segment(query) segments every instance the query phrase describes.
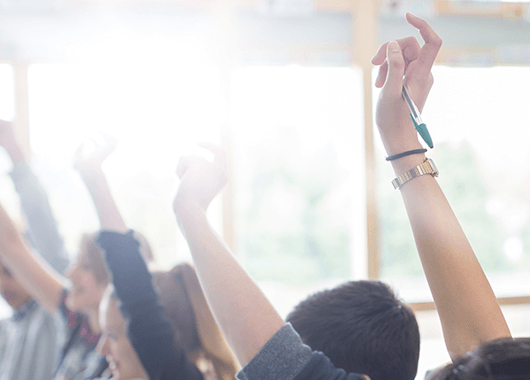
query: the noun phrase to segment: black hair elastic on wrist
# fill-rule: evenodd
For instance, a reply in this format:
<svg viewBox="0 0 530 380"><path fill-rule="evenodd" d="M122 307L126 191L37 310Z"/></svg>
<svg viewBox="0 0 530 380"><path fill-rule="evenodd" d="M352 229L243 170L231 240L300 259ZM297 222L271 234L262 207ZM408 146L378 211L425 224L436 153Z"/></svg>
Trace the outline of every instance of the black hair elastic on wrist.
<svg viewBox="0 0 530 380"><path fill-rule="evenodd" d="M412 150L397 154L392 156L386 157L386 161L390 161L394 160L410 155L423 153L427 152L427 149L423 148L424 149L418 149Z"/></svg>

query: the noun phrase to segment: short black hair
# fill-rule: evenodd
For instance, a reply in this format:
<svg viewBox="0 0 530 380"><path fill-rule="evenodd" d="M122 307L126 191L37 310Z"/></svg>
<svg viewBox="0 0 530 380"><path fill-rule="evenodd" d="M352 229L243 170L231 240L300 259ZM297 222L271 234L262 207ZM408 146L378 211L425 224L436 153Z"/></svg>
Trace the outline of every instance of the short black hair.
<svg viewBox="0 0 530 380"><path fill-rule="evenodd" d="M418 325L413 311L397 297L389 286L379 281L351 281L329 290L322 291L312 295L297 305L286 319L301 336L302 340L314 350L323 352L338 367L350 372L368 375L373 380L413 380L416 376L419 357L419 347L420 341Z"/></svg>
<svg viewBox="0 0 530 380"><path fill-rule="evenodd" d="M474 350L458 358L451 363L435 371L429 376L428 380L480 380L485 379L522 380L526 380L530 378L530 338L503 338L485 343Z"/></svg>

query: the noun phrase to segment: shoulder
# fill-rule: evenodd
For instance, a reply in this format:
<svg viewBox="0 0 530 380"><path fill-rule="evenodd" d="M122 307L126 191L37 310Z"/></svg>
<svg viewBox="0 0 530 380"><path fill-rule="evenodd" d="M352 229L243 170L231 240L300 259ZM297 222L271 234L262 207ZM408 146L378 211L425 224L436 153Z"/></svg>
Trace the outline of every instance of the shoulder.
<svg viewBox="0 0 530 380"><path fill-rule="evenodd" d="M312 351L308 346L303 344L299 336L288 322L271 338L254 358L237 374L237 378L241 380L266 379L292 379L310 362Z"/></svg>
<svg viewBox="0 0 530 380"><path fill-rule="evenodd" d="M261 380L269 379L274 380L278 379L299 380L323 379L336 380L365 380L360 374L349 374L341 369L337 369L323 353L314 351L302 342L298 334L288 322L271 338L254 358L236 375L239 380Z"/></svg>
<svg viewBox="0 0 530 380"><path fill-rule="evenodd" d="M362 375L354 373L347 373L345 370L335 367L328 357L321 352L315 351L311 354L311 358L305 367L295 376L293 380L327 379L332 380L366 380Z"/></svg>

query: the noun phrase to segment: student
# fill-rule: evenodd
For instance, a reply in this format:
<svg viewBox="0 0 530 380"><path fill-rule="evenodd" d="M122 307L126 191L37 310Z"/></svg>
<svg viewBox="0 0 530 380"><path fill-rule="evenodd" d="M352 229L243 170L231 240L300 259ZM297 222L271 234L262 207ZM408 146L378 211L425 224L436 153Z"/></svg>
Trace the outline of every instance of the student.
<svg viewBox="0 0 530 380"><path fill-rule="evenodd" d="M202 380L203 376L200 371L188 357L186 348L200 350L202 345L194 319L187 324L182 321L176 321L175 325L180 328L176 331L166 317L147 265L144 253L145 239L139 239L140 235L128 229L111 193L102 169L102 163L113 150L116 144L109 136L105 136L105 144L95 143L94 150L88 154L82 154L83 147L78 151L76 166L87 186L99 217L102 230L98 235L97 242L104 252L114 289L104 300L100 313L103 330L103 336L97 350L109 359L113 377L124 379L140 378L153 380L164 379ZM185 304L188 296L187 292L172 294L173 298L180 295L181 305ZM180 341L174 338L187 338L190 334L197 337L196 345L189 344L188 339ZM228 367L218 373L233 377L235 370L227 371ZM221 359L227 356L213 355L212 359ZM212 335L224 342L222 335ZM196 321L201 322L204 316L200 316ZM210 326L211 332L215 332L214 326ZM193 310L190 305L190 312L193 317ZM215 347L222 347L217 341ZM209 321L215 323L212 317Z"/></svg>
<svg viewBox="0 0 530 380"><path fill-rule="evenodd" d="M188 243L202 287L211 308L227 340L243 368L238 374L239 379L249 380L254 379L266 380L279 379L308 380L312 379L359 380L366 378L359 374L353 373L347 374L344 370L335 368L328 358L319 352L314 352L300 340L299 336L291 326L285 323L257 286L239 264L228 248L210 225L206 217L206 210L211 201L223 187L226 181L225 153L215 146L208 144L201 145L214 153L214 163L198 157L183 157L179 162L177 172L181 180L174 202L174 208L178 223Z"/></svg>
<svg viewBox="0 0 530 380"><path fill-rule="evenodd" d="M440 318L447 348L453 361L484 343L511 335L501 310L489 283L457 219L437 182L434 174L422 175L405 182L399 189L405 204L419 254ZM390 160L397 177L427 161L424 153L406 154L422 148L405 102L402 97L403 78L410 94L421 112L433 82L431 69L441 45L442 41L425 21L408 13L407 21L419 29L425 44L421 49L415 39L408 38L383 44L372 60L373 64L380 65L376 86L382 88L376 109L376 121L384 146L389 157L406 153L403 157Z"/></svg>
<svg viewBox="0 0 530 380"><path fill-rule="evenodd" d="M48 365L53 366L53 377L57 379L88 379L100 376L107 366L105 359L99 356L95 350L95 346L99 337L98 315L99 303L109 280L103 256L94 241L94 235L87 234L83 237L77 259L66 272L66 276L71 284L60 273L67 263L64 245L44 192L24 160L20 158L23 151L10 144L8 149L15 164L12 175L16 188L21 197L21 204L30 228L31 236L38 252L47 257L52 253L56 255L51 267L39 256L31 252L3 209L0 216L3 234L0 240L0 258L11 275L20 283L36 303L56 319L59 338L58 360L48 360ZM58 354L51 344L41 355L53 353ZM15 140L11 129L9 141L12 145Z"/></svg>
<svg viewBox="0 0 530 380"><path fill-rule="evenodd" d="M110 378L116 380L138 379L145 380L149 380L149 377L130 341L127 334L126 322L119 308L119 301L116 294L113 290L112 286L109 286L100 304L100 322L103 333L102 337L98 343L97 350L101 355L106 357L109 363L109 367L111 371Z"/></svg>
<svg viewBox="0 0 530 380"><path fill-rule="evenodd" d="M102 355L106 355L111 361L110 365L114 376L120 379L132 379L137 378L153 380L172 379L195 380L204 380L201 372L188 358L183 349L175 343L173 327L164 315L164 310L159 302L157 293L152 282L152 277L140 253L139 244L134 237L132 231L126 232L126 227L122 226L118 231L102 231L98 238L98 242L104 251L108 266L112 274L114 291L102 305L101 316L104 333L98 349Z"/></svg>
<svg viewBox="0 0 530 380"><path fill-rule="evenodd" d="M503 338L483 344L473 351L454 360L454 362L435 371L429 376L429 380L476 380L483 379L506 380L525 380L530 378L530 338Z"/></svg>
<svg viewBox="0 0 530 380"><path fill-rule="evenodd" d="M5 380L47 380L52 379L58 352L57 332L54 318L37 304L18 281L13 277L7 268L0 264L0 294L13 309L13 316L0 321L0 379Z"/></svg>
<svg viewBox="0 0 530 380"><path fill-rule="evenodd" d="M244 369L237 375L241 379L276 379L280 378L303 379L359 379L360 375L335 368L328 358L304 345L292 327L284 322L251 279L236 261L228 248L211 228L206 217L207 207L226 182L225 154L213 145L203 145L211 150L215 156L213 164L198 157L184 157L179 163L177 171L181 181L174 203L174 208L179 225L189 245L203 288L217 320ZM437 303L444 328L444 333L451 355L459 355L485 341L509 335L503 316L474 255L459 240L452 245L447 243L444 248L455 251L445 260L439 251L433 267L442 274L437 277L439 281L433 290L436 299L442 302ZM426 22L408 14L407 21L419 29L426 43L421 50L414 38L401 41L409 46L410 90L414 96L422 95L426 98L432 80L430 70L442 42ZM404 71L404 62L399 49L402 71L398 81L395 76L395 60L391 56L389 76L378 104L377 121L391 132L390 126L401 127L401 123L411 126L410 119L401 97L401 87ZM444 218L450 225L436 225L437 231L448 241L454 232L458 238L462 235L457 224L450 218ZM389 154L398 154L405 148L414 149L418 146L409 147L400 145L402 130L388 136L397 140ZM426 230L426 234L419 239L428 240L434 231ZM438 216L438 209L430 209L429 215ZM397 55L394 44L390 44L392 54ZM383 68L379 81L385 80L385 72ZM414 127L407 135L415 138ZM458 293L452 285L456 283L460 288ZM470 271L471 278L466 279L466 270ZM470 285L470 289L462 290L462 285ZM447 217L446 210L440 210L443 217ZM484 309L492 314L484 317ZM373 344L378 344L375 334ZM417 220L411 219L413 227ZM448 288L448 292L443 292L444 287ZM420 252L424 245L419 244Z"/></svg>
<svg viewBox="0 0 530 380"><path fill-rule="evenodd" d="M389 379L413 380L416 376L419 358L420 338L418 325L414 314L410 307L398 299L390 287L379 281L351 281L334 288L316 293L299 303L289 314L286 319L301 337L302 341L314 350L324 352L334 365L347 371L367 374L372 380Z"/></svg>
<svg viewBox="0 0 530 380"><path fill-rule="evenodd" d="M20 380L39 379L52 379L56 369L61 342L54 317L38 304L26 290L21 282L14 277L7 267L0 265L0 292L9 305L15 310L12 317L0 321L0 379ZM58 272L62 273L69 264L63 240L60 235L45 192L38 179L31 170L26 157L14 133L12 123L0 120L0 144L8 154L14 166L10 174L20 199L20 203L29 227L26 235L37 248L40 256Z"/></svg>
<svg viewBox="0 0 530 380"><path fill-rule="evenodd" d="M156 294L150 283L149 277L163 272L147 274L143 270L146 264L135 259L134 238L120 238L117 233L105 232L101 234L102 247L108 245L107 256L110 268L116 268L116 276L123 280L118 280L124 301L122 303L113 287L109 287L100 306L100 318L103 334L98 344L98 352L109 360L113 378L120 379L152 379L178 378L191 380L203 378L194 365L192 358L198 352L213 363L212 372L204 375L204 379L230 380L234 379L237 367L232 354L220 332L206 304L194 302L198 295L192 289L190 293L195 310L200 310L197 326L187 322L169 320L167 310L160 311L160 297L183 296L177 293L169 294ZM176 321L180 327L185 325L197 335L197 341L191 346L180 340L185 334L174 334L173 327ZM122 246L118 246L113 243L113 239L123 239L133 246L130 252L121 252ZM190 265L184 265L182 269L186 273L182 276L188 278ZM135 269L130 270L132 257ZM203 297L199 286L196 290L200 293L199 298ZM172 302L181 305L180 298ZM142 281L137 282L138 272ZM188 285L190 280L185 280ZM128 326L133 326L132 331Z"/></svg>
<svg viewBox="0 0 530 380"><path fill-rule="evenodd" d="M55 379L84 379L99 376L106 367L106 361L97 354L94 349L99 337L99 327L97 316L100 300L107 285L108 277L102 276L98 277L93 262L98 260L95 252L89 250L81 251L76 261L69 269L67 275L73 285L69 288L65 279L38 256L31 252L4 209L0 206L0 256L3 263L38 303L52 315L57 314L63 331L63 344L59 354L59 363L55 373Z"/></svg>

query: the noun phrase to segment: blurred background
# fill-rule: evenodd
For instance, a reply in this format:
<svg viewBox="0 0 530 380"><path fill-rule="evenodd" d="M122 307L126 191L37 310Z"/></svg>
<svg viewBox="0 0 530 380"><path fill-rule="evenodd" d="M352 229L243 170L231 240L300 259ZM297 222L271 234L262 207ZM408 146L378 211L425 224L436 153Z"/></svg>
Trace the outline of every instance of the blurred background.
<svg viewBox="0 0 530 380"><path fill-rule="evenodd" d="M75 254L80 233L97 229L97 218L88 195L72 166L74 150L85 140L104 130L119 139L119 146L104 167L113 192L128 224L148 236L160 268L167 268L190 257L170 207L177 184L175 170L179 155L203 154L195 143L209 140L225 146L231 159L229 185L210 210L210 217L245 266L283 315L308 294L353 279L369 278L387 280L417 312L422 336L419 379L429 370L448 360L436 312L421 268L400 195L390 185L394 176L374 127L373 110L378 94L372 83L377 73L369 61L382 42L418 34L403 18L407 10L428 20L445 42L433 72L436 80L423 114L436 146L430 153L441 173L439 180L490 279L515 336L530 336L530 137L528 117L530 78L530 2L415 0L0 0L0 118L15 121L16 131L48 193L70 253ZM0 175L0 200L23 228L18 199L8 175ZM8 173L12 168L6 153L0 150L0 173Z"/></svg>

